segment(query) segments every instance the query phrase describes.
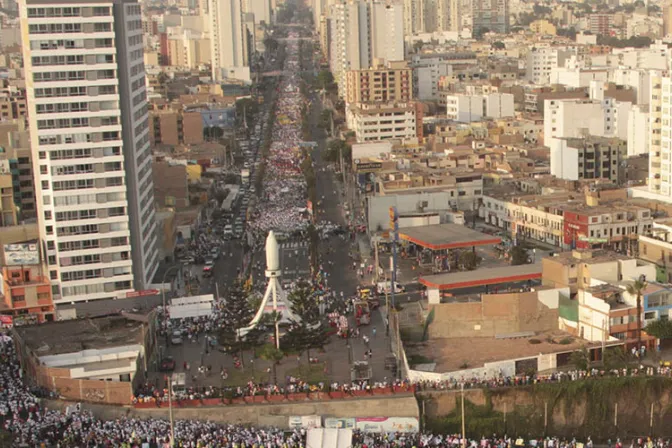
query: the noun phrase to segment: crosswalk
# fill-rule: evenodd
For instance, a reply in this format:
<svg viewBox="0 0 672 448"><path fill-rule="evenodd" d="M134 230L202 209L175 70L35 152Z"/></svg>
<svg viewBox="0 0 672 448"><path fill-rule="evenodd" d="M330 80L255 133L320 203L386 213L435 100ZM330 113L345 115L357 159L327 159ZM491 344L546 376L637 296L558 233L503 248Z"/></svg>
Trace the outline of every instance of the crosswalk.
<svg viewBox="0 0 672 448"><path fill-rule="evenodd" d="M284 242L280 244L279 245L279 249L282 250L292 250L307 249L308 247L308 242L302 241L304 242Z"/></svg>

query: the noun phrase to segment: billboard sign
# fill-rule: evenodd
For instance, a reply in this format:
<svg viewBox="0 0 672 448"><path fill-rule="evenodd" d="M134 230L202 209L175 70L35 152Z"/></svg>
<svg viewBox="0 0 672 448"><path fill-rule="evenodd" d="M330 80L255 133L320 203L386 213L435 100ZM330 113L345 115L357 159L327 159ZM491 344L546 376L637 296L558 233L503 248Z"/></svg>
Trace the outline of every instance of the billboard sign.
<svg viewBox="0 0 672 448"><path fill-rule="evenodd" d="M378 433L383 432L387 433L392 432L419 432L419 422L417 418L411 417L369 417L367 418L356 418L356 429L366 432L373 432Z"/></svg>
<svg viewBox="0 0 672 448"><path fill-rule="evenodd" d="M5 257L5 264L8 266L35 265L39 264L40 260L39 247L37 242L29 242L27 243L7 244L3 246Z"/></svg>
<svg viewBox="0 0 672 448"><path fill-rule="evenodd" d="M293 429L296 428L308 429L315 428L321 428L322 426L321 417L317 415L311 415L307 416L289 416L289 427Z"/></svg>
<svg viewBox="0 0 672 448"><path fill-rule="evenodd" d="M325 418L324 423L324 428L347 429L354 429L356 426L356 422L355 418Z"/></svg>
<svg viewBox="0 0 672 448"><path fill-rule="evenodd" d="M363 161L359 159L355 159L354 164L355 162L355 170L358 172L375 172L381 170L383 166L382 162L369 162Z"/></svg>

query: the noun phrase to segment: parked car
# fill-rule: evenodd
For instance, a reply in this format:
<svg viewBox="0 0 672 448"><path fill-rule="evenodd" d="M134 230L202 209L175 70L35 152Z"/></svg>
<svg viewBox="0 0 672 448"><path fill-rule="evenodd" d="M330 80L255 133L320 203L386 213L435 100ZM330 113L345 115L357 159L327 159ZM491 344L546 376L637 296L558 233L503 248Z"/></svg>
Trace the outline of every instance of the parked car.
<svg viewBox="0 0 672 448"><path fill-rule="evenodd" d="M174 370L176 365L174 358L170 357L166 357L161 360L160 367L160 371L165 372L169 372Z"/></svg>
<svg viewBox="0 0 672 448"><path fill-rule="evenodd" d="M171 343L174 345L180 345L184 342L183 341L182 335L180 331L174 331L171 338Z"/></svg>

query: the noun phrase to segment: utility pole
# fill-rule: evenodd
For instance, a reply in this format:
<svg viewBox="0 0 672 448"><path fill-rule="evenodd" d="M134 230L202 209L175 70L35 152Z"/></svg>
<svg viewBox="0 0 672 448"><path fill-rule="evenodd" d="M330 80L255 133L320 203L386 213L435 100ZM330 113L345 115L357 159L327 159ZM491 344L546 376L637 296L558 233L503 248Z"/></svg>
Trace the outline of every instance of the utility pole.
<svg viewBox="0 0 672 448"><path fill-rule="evenodd" d="M168 382L168 392L169 410L170 432L170 446L171 448L175 446L174 429L174 423L172 405L172 374Z"/></svg>
<svg viewBox="0 0 672 448"><path fill-rule="evenodd" d="M466 448L467 444L466 435L465 410L465 401L464 388L464 384L462 381L461 386L461 402L462 430L462 448Z"/></svg>

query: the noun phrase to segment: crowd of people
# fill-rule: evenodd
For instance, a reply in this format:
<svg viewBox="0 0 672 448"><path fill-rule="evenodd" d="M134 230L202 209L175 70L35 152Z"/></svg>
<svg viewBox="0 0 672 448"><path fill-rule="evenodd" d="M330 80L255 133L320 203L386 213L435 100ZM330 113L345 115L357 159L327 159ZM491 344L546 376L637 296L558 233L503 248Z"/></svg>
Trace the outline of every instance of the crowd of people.
<svg viewBox="0 0 672 448"><path fill-rule="evenodd" d="M570 381L595 380L606 377L626 377L651 376L672 377L672 367L662 365L657 367L643 366L636 368L627 368L606 370L600 369L559 371L547 374L508 376L501 374L489 377L476 377L460 379L454 379L431 381L427 380L411 382L417 390L451 390L463 388L473 388L477 389L490 388L524 386L547 383L554 383Z"/></svg>
<svg viewBox="0 0 672 448"><path fill-rule="evenodd" d="M284 63L284 75L278 86L276 104L277 114L271 133L271 144L267 158L263 192L260 203L252 217L249 225L257 241L263 241L269 230L284 232L291 234L305 229L308 225L306 203L306 184L301 168L302 110L307 101L300 92L300 64L299 45L296 32L290 32L286 44L286 57Z"/></svg>

